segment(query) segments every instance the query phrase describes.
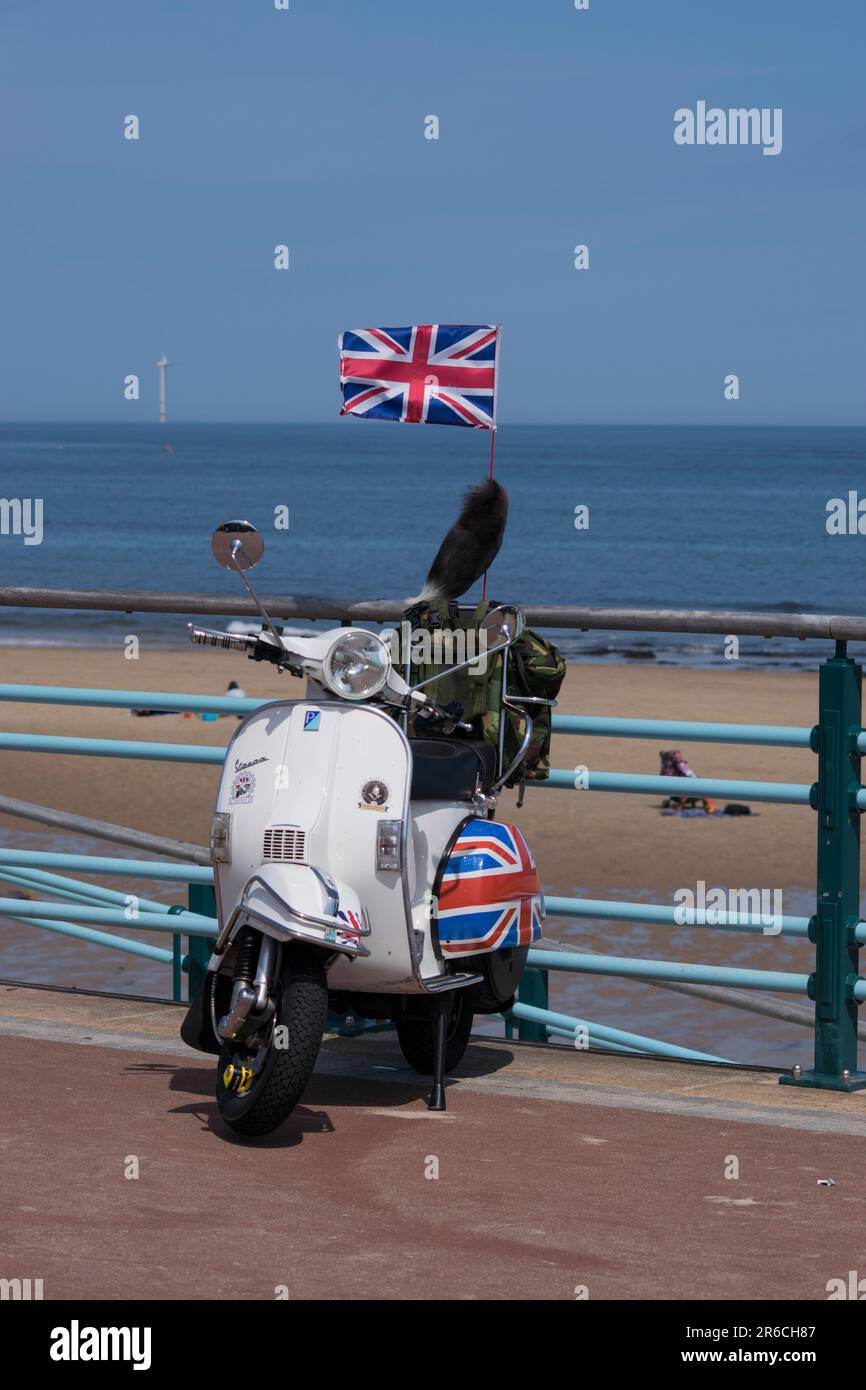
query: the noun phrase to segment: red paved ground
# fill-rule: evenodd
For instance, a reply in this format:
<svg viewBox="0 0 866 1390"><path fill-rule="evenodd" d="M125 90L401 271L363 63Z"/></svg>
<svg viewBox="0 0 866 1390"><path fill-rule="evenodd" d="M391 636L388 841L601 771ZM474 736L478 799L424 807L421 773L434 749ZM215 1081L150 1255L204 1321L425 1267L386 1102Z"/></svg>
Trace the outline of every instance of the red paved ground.
<svg viewBox="0 0 866 1390"><path fill-rule="evenodd" d="M587 1285L591 1298L826 1298L826 1280L866 1268L866 1150L858 1137L452 1090L446 1117L427 1115L421 1086L325 1077L314 1078L303 1105L277 1136L251 1144L233 1140L216 1116L210 1061L188 1064L141 1053L0 1036L4 1136L0 1161L3 1202L0 1276L44 1278L45 1298L271 1298L282 1283L294 1298L574 1299L576 1286ZM723 1178L726 1155L739 1158L740 1181ZM122 1176L128 1154L140 1159L139 1181ZM430 1155L439 1158L439 1180L424 1178ZM818 1188L818 1177L835 1177L835 1188Z"/></svg>

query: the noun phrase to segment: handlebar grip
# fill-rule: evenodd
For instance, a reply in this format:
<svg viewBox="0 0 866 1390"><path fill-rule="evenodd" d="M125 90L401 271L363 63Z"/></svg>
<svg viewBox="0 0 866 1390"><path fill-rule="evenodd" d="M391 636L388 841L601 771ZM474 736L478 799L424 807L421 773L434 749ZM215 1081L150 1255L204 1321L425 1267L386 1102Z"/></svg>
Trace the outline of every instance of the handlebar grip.
<svg viewBox="0 0 866 1390"><path fill-rule="evenodd" d="M191 641L195 644L216 647L227 650L247 650L256 644L257 639L248 635L234 634L198 628L190 624L190 633Z"/></svg>

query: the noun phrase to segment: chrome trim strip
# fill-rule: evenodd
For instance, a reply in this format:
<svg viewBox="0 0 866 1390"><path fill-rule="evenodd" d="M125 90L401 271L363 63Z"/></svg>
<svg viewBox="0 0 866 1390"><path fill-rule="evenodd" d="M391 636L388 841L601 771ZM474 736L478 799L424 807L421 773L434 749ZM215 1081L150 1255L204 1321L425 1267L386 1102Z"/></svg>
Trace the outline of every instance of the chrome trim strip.
<svg viewBox="0 0 866 1390"><path fill-rule="evenodd" d="M317 866L309 865L310 869L319 881L325 900L325 910L331 917L336 917L339 911L339 896L332 879L324 874Z"/></svg>
<svg viewBox="0 0 866 1390"><path fill-rule="evenodd" d="M252 884L257 883L293 917L301 923L325 929L336 929L348 935L360 937L371 935L370 927L355 928L342 922L334 916L328 917L321 917L315 914L306 913L294 907L258 874L253 874L247 881L241 896L240 905L241 910L248 910L247 894ZM329 902L333 898L329 894Z"/></svg>
<svg viewBox="0 0 866 1390"><path fill-rule="evenodd" d="M524 757L529 746L534 728L534 722L527 710L521 710L525 723L525 729L522 741L515 758L509 766L497 779L493 784L491 789L492 793L498 792L502 788L514 771L518 768Z"/></svg>
<svg viewBox="0 0 866 1390"><path fill-rule="evenodd" d="M242 916L254 923L261 924L262 930L279 933L281 939L298 939L314 945L319 945L330 954L336 953L346 955L353 959L359 956L370 956L369 950L358 941L355 945L337 943L325 940L319 933L321 929L314 926L305 926L301 924L280 924L258 912L254 908L237 906L234 910L230 919L232 930Z"/></svg>
<svg viewBox="0 0 866 1390"><path fill-rule="evenodd" d="M502 776L504 765L504 750L506 727L503 708L507 699L507 687L509 663L509 653L507 649L503 654L500 687L500 699L499 726L497 744L497 765L496 772L497 778ZM493 790L497 790L495 782Z"/></svg>
<svg viewBox="0 0 866 1390"><path fill-rule="evenodd" d="M435 994L466 987L483 982L484 977L480 974L470 974L466 972L455 973L430 978L424 981L425 989L429 992Z"/></svg>

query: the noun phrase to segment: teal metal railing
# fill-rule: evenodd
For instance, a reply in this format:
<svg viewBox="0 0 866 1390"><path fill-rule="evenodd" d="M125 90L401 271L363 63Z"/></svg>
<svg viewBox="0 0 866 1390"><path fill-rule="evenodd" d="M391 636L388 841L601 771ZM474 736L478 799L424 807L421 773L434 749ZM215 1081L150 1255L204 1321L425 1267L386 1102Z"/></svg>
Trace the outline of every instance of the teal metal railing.
<svg viewBox="0 0 866 1390"><path fill-rule="evenodd" d="M719 1061L709 1055L549 1010L547 982L550 969L654 982L671 981L801 995L814 1001L815 1061L812 1070L779 1078L786 1083L845 1090L866 1087L866 1074L857 1070L857 1007L866 997L866 980L859 978L859 947L866 943L866 923L859 918L860 814L866 807L866 790L861 785L860 754L866 750L866 733L861 726L861 670L841 640L819 671L818 723L812 728L555 715L554 733L571 736L664 739L810 749L817 755L816 781L802 784L699 778L682 779L682 795L798 805L817 811L817 890L815 915L808 917L783 916L773 927L780 937L807 939L815 946L815 970L809 974L532 949L521 995L505 1022L530 1039L553 1035L621 1051ZM175 997L179 997L181 973L186 972L191 991L202 974L216 928L211 869L190 864L0 849L0 882L45 892L61 903L0 897L0 915L171 965ZM191 695L0 684L0 701L235 714L249 713L267 701ZM221 747L0 732L0 749L219 765L225 757ZM732 912L711 923L667 905L551 896L546 903L549 915L764 933L767 924L760 915ZM675 779L581 768L553 770L548 781L528 784L530 788L669 795L678 790ZM180 882L188 885L188 904L172 907L70 878L56 870ZM107 926L163 932L172 936L171 951L96 929Z"/></svg>

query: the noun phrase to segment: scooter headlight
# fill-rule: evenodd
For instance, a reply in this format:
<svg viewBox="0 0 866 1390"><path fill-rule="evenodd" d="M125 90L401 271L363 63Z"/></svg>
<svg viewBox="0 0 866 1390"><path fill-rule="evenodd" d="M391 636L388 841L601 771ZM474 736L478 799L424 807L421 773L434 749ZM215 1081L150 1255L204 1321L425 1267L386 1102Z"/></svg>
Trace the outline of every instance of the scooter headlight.
<svg viewBox="0 0 866 1390"><path fill-rule="evenodd" d="M360 629L350 629L335 640L325 656L323 667L325 681L330 690L342 698L353 700L369 699L379 693L386 683L391 665L390 654L384 641L375 634Z"/></svg>

